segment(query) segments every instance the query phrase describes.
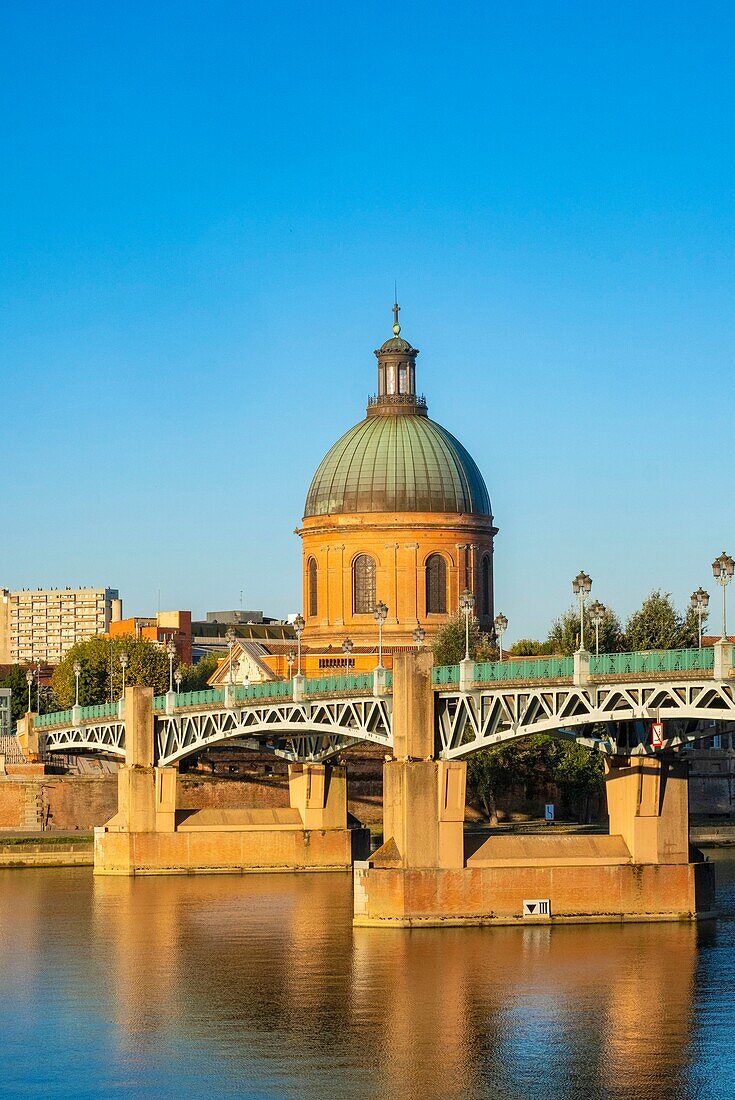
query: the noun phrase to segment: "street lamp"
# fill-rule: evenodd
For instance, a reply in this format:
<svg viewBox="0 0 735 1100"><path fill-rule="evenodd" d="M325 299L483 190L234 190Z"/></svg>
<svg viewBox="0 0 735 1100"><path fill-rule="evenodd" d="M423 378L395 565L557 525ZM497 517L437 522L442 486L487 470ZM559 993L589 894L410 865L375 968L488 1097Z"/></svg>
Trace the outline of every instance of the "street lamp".
<svg viewBox="0 0 735 1100"><path fill-rule="evenodd" d="M125 693L126 675L126 671L128 664L128 654L124 651L120 653L119 661L122 673L122 689L121 698L124 699Z"/></svg>
<svg viewBox="0 0 735 1100"><path fill-rule="evenodd" d="M173 694L173 662L176 655L176 647L172 636L170 637L166 646L166 650L169 660L169 692Z"/></svg>
<svg viewBox="0 0 735 1100"><path fill-rule="evenodd" d="M698 620L698 631L699 649L702 650L702 622L704 614L708 607L710 598L708 594L701 586L693 592L691 598L691 606L697 614Z"/></svg>
<svg viewBox="0 0 735 1100"><path fill-rule="evenodd" d="M419 622L414 630L412 637L419 653L425 640L426 632Z"/></svg>
<svg viewBox="0 0 735 1100"><path fill-rule="evenodd" d="M712 562L713 574L716 580L722 587L722 641L726 640L727 636L726 629L726 587L732 578L735 571L735 560L723 550L722 554Z"/></svg>
<svg viewBox="0 0 735 1100"><path fill-rule="evenodd" d="M469 629L470 617L474 608L475 596L469 589L465 589L460 596L460 608L465 617L465 642L466 640L465 661L470 659L469 648Z"/></svg>
<svg viewBox="0 0 735 1100"><path fill-rule="evenodd" d="M75 706L79 706L79 683L80 679L81 667L79 661L75 661L73 667L75 678L76 683L75 692Z"/></svg>
<svg viewBox="0 0 735 1100"><path fill-rule="evenodd" d="M494 626L496 635L498 640L499 652L499 659L503 660L502 638L508 626L508 619L504 614L499 613L494 620Z"/></svg>
<svg viewBox="0 0 735 1100"><path fill-rule="evenodd" d="M589 611L592 623L595 629L595 645L596 655L599 655L599 628L604 619L606 610L605 605L599 601L595 601L589 605Z"/></svg>
<svg viewBox="0 0 735 1100"><path fill-rule="evenodd" d="M382 658L382 635L383 625L386 621L388 610L387 606L384 602L380 601L375 605L374 614L374 618L378 626L379 638L379 652L378 669L383 669Z"/></svg>
<svg viewBox="0 0 735 1100"><path fill-rule="evenodd" d="M28 687L28 712L31 713L32 703L32 693L33 673L29 668L26 673L26 680Z"/></svg>
<svg viewBox="0 0 735 1100"><path fill-rule="evenodd" d="M341 647L346 659L346 667L349 671L350 665L350 656L354 647L354 643L351 638L348 637L343 640Z"/></svg>
<svg viewBox="0 0 735 1100"><path fill-rule="evenodd" d="M236 638L236 634L233 628L229 627L225 635L225 637L228 647L229 682L231 687L233 682L232 673L232 651Z"/></svg>
<svg viewBox="0 0 735 1100"><path fill-rule="evenodd" d="M580 607L580 643L579 652L584 651L584 603L591 590L592 584L592 578L582 571L572 580L572 587L574 595L578 596Z"/></svg>
<svg viewBox="0 0 735 1100"><path fill-rule="evenodd" d="M296 616L293 624L297 639L297 675L301 677L301 658L302 654L301 645L301 639L305 626L305 621L302 615L300 614Z"/></svg>

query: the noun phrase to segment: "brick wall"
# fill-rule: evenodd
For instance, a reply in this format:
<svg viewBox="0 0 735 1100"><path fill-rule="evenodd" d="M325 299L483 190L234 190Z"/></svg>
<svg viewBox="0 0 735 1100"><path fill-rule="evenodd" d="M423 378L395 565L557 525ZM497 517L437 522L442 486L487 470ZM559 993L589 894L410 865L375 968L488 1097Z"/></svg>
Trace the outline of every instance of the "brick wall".
<svg viewBox="0 0 735 1100"><path fill-rule="evenodd" d="M44 776L0 779L0 829L32 829L41 827L41 816L47 829L59 831L91 831L95 826L105 824L117 811L117 777ZM287 807L289 803L287 776L281 775L229 779L191 774L179 776L178 805L183 809L252 807L257 808ZM372 782L358 781L349 785L349 812L366 823L382 820L382 790Z"/></svg>

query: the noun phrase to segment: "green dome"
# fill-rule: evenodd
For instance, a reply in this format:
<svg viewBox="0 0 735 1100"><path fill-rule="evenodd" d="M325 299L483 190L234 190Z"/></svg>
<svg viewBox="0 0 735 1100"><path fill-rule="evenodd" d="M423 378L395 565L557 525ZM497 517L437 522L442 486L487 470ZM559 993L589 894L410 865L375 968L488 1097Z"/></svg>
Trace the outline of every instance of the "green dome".
<svg viewBox="0 0 735 1100"><path fill-rule="evenodd" d="M346 433L329 451L320 464L313 478L307 495L304 518L328 514L372 512L423 512L492 515L488 492L478 467L460 442L442 427L424 416L410 415L369 416Z"/></svg>

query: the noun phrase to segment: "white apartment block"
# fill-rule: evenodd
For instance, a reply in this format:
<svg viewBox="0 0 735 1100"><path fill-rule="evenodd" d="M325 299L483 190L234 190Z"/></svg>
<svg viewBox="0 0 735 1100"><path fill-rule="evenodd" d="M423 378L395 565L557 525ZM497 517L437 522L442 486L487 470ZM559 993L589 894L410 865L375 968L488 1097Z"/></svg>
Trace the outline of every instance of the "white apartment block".
<svg viewBox="0 0 735 1100"><path fill-rule="evenodd" d="M65 654L76 642L107 631L112 621L121 617L122 607L117 590L107 588L55 589L22 590L13 592L0 588L0 663L23 664L38 662L54 665L59 663Z"/></svg>

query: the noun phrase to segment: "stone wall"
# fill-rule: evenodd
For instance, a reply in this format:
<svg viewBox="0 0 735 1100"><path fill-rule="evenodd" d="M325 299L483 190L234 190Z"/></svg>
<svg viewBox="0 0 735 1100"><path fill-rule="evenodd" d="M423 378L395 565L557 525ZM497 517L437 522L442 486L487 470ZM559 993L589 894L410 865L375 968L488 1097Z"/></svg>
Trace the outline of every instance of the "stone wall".
<svg viewBox="0 0 735 1100"><path fill-rule="evenodd" d="M93 777L71 776L44 776L40 777L5 777L0 780L0 830L16 830L91 831L95 826L105 824L117 811L117 776ZM276 808L289 806L288 782L285 775L238 778L221 778L192 773L179 776L178 805L184 809L217 808ZM382 821L382 787L371 781L359 781L349 786L348 811L365 824Z"/></svg>

